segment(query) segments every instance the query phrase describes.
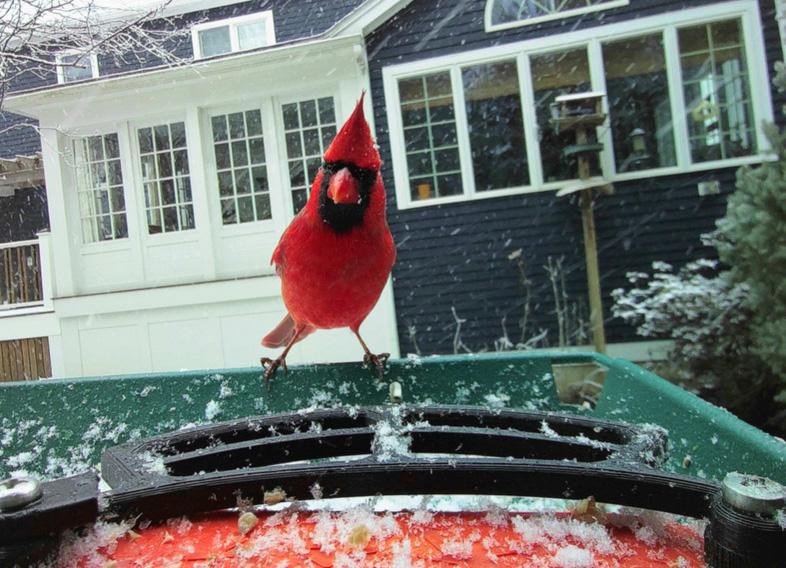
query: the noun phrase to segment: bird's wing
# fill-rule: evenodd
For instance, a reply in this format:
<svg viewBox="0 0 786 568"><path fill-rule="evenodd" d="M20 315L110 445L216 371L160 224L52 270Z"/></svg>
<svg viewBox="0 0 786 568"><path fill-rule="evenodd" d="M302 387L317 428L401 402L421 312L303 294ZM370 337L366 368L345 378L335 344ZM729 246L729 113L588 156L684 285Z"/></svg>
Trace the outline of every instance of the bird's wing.
<svg viewBox="0 0 786 568"><path fill-rule="evenodd" d="M266 347L275 348L286 346L291 341L296 329L296 325L291 315L287 313L280 323L262 339L261 344ZM311 325L306 325L301 332L298 338L298 342L303 339L315 330Z"/></svg>

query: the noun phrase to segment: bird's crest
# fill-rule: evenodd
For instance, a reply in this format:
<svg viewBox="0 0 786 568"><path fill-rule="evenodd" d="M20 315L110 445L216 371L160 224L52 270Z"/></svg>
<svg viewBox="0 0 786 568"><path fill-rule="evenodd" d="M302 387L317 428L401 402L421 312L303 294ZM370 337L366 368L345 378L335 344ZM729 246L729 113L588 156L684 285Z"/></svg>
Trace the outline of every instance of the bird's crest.
<svg viewBox="0 0 786 568"><path fill-rule="evenodd" d="M378 170L381 165L381 158L372 138L369 126L364 116L363 105L365 91L361 96L354 110L334 139L324 154L324 160L328 163L351 163L358 168Z"/></svg>

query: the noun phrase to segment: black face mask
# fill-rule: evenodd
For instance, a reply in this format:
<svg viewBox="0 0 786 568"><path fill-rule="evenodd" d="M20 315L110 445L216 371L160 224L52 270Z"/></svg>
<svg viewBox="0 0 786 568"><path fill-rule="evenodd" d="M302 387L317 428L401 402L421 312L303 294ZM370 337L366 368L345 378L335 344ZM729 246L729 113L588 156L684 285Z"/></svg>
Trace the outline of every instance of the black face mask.
<svg viewBox="0 0 786 568"><path fill-rule="evenodd" d="M323 174L319 196L319 213L323 220L337 233L344 233L361 224L366 210L370 201L370 194L378 174L378 170L360 168L352 164L344 162L325 162L322 166ZM328 197L327 192L331 177L343 168L347 168L358 183L359 203L335 203Z"/></svg>

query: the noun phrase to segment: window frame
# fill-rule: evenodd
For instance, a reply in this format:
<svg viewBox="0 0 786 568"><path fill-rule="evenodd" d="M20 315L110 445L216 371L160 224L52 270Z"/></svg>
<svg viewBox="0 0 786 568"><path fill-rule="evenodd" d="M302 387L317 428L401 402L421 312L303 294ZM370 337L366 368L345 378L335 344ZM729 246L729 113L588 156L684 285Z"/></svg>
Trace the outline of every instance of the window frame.
<svg viewBox="0 0 786 568"><path fill-rule="evenodd" d="M65 50L58 52L55 56L57 79L58 84L64 85L78 83L82 81L86 81L98 78L100 77L99 63L97 54L93 52L84 53L80 50L73 49L71 50ZM63 58L81 54L90 58L91 66L91 77L72 81L67 81L65 75L65 67L69 66L62 63Z"/></svg>
<svg viewBox="0 0 786 568"><path fill-rule="evenodd" d="M762 122L773 122L773 110L759 8L756 2L737 0L732 2L661 14L593 28L385 67L382 71L397 205L399 210L501 196L555 190L565 186L568 181L544 183L536 124L529 56L585 46L588 52L592 90L606 92L602 52L602 43L662 33L676 154L676 165L622 173L615 172L611 130L607 123L597 130L598 140L605 145L599 163L605 179L614 182L740 166L769 160L769 146L762 128ZM459 143L464 191L461 195L412 201L410 193L398 87L398 80L451 69L452 78L465 66L511 59L517 60L525 128L525 136L530 173L530 185L476 193L468 162L470 151L462 89L458 97L455 89L459 83L452 79ZM677 29L735 18L740 18L749 75L758 153L743 157L695 163L691 162L677 33ZM605 109L608 113L608 100L604 99Z"/></svg>
<svg viewBox="0 0 786 568"><path fill-rule="evenodd" d="M273 163L279 161L278 153L269 140L277 137L269 135L270 131L276 129L269 123L269 98L244 104L224 104L206 108L202 114L204 120L200 120L204 158L204 173L206 177L205 183L211 212L211 225L226 235L241 235L255 233L270 233L276 230L278 218L277 201L280 197L275 195L278 191L275 187L277 179L272 178L274 171L277 177L280 166ZM268 178L268 195L270 200L271 218L241 223L224 224L221 212L221 201L217 175L218 169L216 163L212 133L212 117L250 111L257 110L261 113L262 133L265 149L265 166Z"/></svg>
<svg viewBox="0 0 786 568"><path fill-rule="evenodd" d="M194 60L198 60L215 57L219 57L243 51L250 51L240 49L237 28L239 24L245 24L257 21L263 21L265 24L265 30L266 46L274 45L276 41L273 13L271 9L266 11L197 24L191 27L192 45ZM230 39L230 51L225 53L206 56L202 55L201 45L199 36L200 32L221 27L228 27Z"/></svg>
<svg viewBox="0 0 786 568"><path fill-rule="evenodd" d="M497 0L487 0L484 15L484 24L486 32L492 32L533 25L555 20L564 19L600 11L622 7L629 5L630 0L606 0L596 5L577 8L572 9L561 12L498 24L493 24L491 20L492 16L493 6Z"/></svg>
<svg viewBox="0 0 786 568"><path fill-rule="evenodd" d="M318 88L311 92L300 92L273 98L273 108L275 116L275 134L276 144L279 149L278 165L281 169L280 178L282 182L282 189L286 223L297 215L293 210L294 201L292 194L293 190L289 173L289 163L290 159L287 153L286 142L286 130L283 115L283 105L297 103L310 100L317 101L323 98L332 98L333 102L336 121L336 133L340 130L342 124L341 93L336 90ZM307 200L310 195L311 185L306 186ZM302 124L298 131L303 131ZM299 159L305 159L302 155Z"/></svg>
<svg viewBox="0 0 786 568"><path fill-rule="evenodd" d="M195 242L199 240L201 231L199 224L199 214L197 213L195 191L193 180L194 175L204 175L204 168L194 169L194 150L191 146L193 135L189 133L190 123L186 112L157 115L153 117L147 117L142 120L128 122L130 139L131 160L133 164L134 186L135 191L134 202L137 213L135 221L142 239L146 246L165 245L177 243ZM142 153L140 147L138 133L140 129L157 127L164 124L168 126L177 122L182 122L185 128L186 144L185 148L189 165L189 180L191 184L192 198L191 203L194 213L194 227L175 231L153 233L149 232L145 199L144 178L141 159Z"/></svg>

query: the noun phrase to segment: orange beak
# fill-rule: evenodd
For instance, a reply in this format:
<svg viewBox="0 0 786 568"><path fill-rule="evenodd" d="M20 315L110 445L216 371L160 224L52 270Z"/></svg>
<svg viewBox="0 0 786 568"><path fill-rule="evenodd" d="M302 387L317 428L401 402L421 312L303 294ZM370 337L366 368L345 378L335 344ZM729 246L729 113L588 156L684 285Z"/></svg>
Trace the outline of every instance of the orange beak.
<svg viewBox="0 0 786 568"><path fill-rule="evenodd" d="M358 182L347 168L342 168L331 177L327 191L327 195L334 203L341 204L356 204L360 202L360 195L358 191Z"/></svg>

